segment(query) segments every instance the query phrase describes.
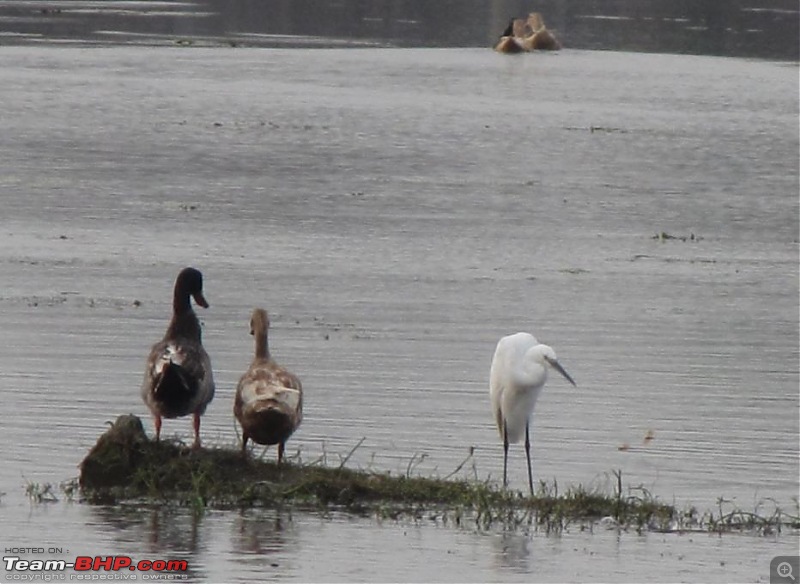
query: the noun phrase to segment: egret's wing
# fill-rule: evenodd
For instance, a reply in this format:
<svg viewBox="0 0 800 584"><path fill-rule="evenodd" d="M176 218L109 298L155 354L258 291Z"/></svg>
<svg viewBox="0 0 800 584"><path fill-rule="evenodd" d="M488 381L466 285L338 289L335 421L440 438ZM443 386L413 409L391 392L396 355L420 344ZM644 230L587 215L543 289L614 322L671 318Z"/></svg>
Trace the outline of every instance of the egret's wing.
<svg viewBox="0 0 800 584"><path fill-rule="evenodd" d="M503 394L505 385L503 377L503 368L504 356L499 343L498 347L493 358L490 373L490 396L493 414L501 438L503 438L503 417L502 410Z"/></svg>

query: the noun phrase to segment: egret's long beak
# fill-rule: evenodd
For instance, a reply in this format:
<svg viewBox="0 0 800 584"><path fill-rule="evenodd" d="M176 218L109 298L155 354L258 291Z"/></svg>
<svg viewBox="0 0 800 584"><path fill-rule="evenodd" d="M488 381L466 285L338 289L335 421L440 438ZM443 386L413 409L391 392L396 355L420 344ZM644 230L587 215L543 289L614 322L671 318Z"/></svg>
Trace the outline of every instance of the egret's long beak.
<svg viewBox="0 0 800 584"><path fill-rule="evenodd" d="M577 387L577 384L560 364L557 360L546 358L547 362L557 371L567 379L573 386Z"/></svg>
<svg viewBox="0 0 800 584"><path fill-rule="evenodd" d="M197 304L204 308L208 308L209 306L208 302L207 302L202 293L203 292L197 292L193 294L194 299Z"/></svg>

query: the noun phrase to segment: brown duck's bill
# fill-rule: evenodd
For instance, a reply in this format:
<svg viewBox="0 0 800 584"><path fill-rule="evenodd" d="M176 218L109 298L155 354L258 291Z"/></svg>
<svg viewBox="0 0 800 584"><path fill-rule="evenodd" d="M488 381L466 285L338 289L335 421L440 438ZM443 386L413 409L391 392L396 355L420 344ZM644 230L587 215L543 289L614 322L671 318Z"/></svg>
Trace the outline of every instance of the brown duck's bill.
<svg viewBox="0 0 800 584"><path fill-rule="evenodd" d="M547 359L548 363L569 381L573 386L577 387L577 384L560 364L557 360Z"/></svg>
<svg viewBox="0 0 800 584"><path fill-rule="evenodd" d="M204 308L208 308L209 304L208 303L204 297L201 292L193 293L193 297L196 303L200 306Z"/></svg>

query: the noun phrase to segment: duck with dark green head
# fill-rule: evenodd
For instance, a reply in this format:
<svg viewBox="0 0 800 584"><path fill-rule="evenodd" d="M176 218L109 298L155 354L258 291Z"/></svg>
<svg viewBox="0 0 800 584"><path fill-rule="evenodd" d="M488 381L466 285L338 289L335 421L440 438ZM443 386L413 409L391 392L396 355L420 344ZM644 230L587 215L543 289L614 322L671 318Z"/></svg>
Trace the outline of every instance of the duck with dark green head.
<svg viewBox="0 0 800 584"><path fill-rule="evenodd" d="M151 347L147 361L141 392L143 400L153 414L157 442L160 438L162 418L174 418L193 415L194 448L200 448L200 418L213 398L215 389L210 359L202 344L200 324L190 302L190 298L205 309L209 306L203 294L203 276L198 269L187 267L180 272L175 282L173 300L173 315L163 339Z"/></svg>

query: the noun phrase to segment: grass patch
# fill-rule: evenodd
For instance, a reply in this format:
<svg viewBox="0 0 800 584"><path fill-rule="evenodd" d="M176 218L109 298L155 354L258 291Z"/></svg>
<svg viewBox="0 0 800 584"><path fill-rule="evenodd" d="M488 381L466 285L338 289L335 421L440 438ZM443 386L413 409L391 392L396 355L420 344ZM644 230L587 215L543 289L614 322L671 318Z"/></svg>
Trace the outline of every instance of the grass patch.
<svg viewBox="0 0 800 584"><path fill-rule="evenodd" d="M655 234L651 239L657 240L661 242L665 242L670 240L686 242L688 241L693 242L700 242L703 238L692 233L688 236L684 235L675 235L662 231Z"/></svg>
<svg viewBox="0 0 800 584"><path fill-rule="evenodd" d="M60 501L54 491L54 486L50 483L42 483L26 481L25 491L26 495L31 502L35 504L50 503L54 503Z"/></svg>
<svg viewBox="0 0 800 584"><path fill-rule="evenodd" d="M335 468L316 464L277 463L242 457L238 450L217 448L193 450L177 442L148 440L139 417L122 416L103 434L82 463L79 483L83 499L91 503L110 504L129 502L183 505L201 513L207 508L292 507L329 510L335 509L382 518L408 517L458 525L471 524L483 529L499 526L506 528L534 526L547 532L559 532L573 524L592 529L597 525L622 529L669 531L732 531L736 529L754 529L764 533L788 526L800 528L799 518L781 512L744 514L720 505L719 512L700 516L694 508L684 512L658 500L642 487L624 487L621 470L611 473L613 488L571 487L559 494L558 483L540 482L535 496L531 497L475 480L455 480L412 476L414 458L403 476L344 468L357 445Z"/></svg>

